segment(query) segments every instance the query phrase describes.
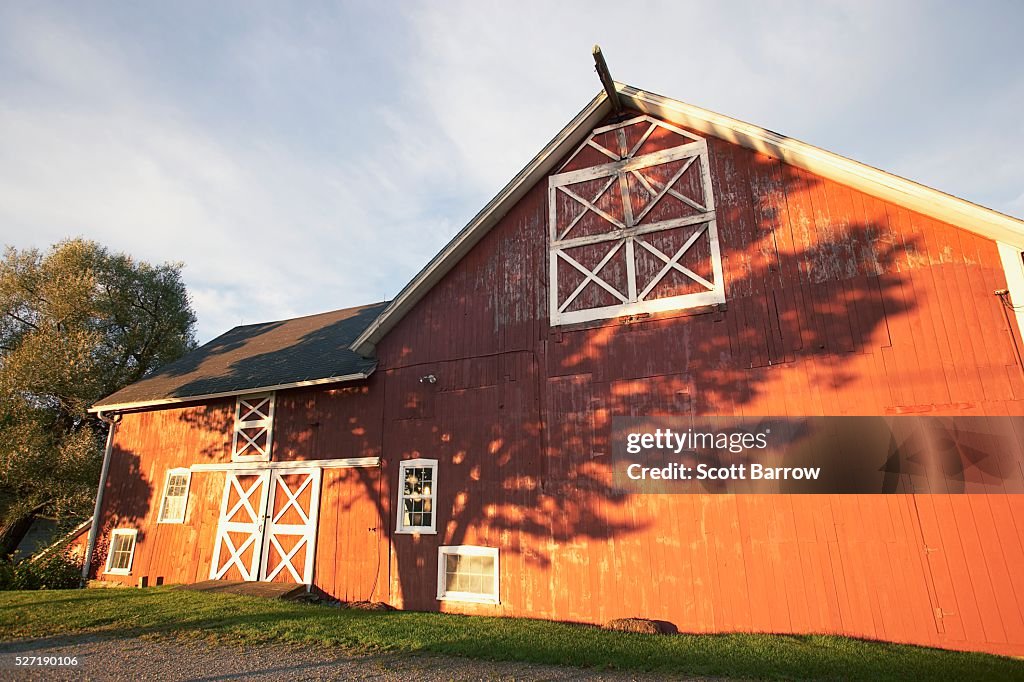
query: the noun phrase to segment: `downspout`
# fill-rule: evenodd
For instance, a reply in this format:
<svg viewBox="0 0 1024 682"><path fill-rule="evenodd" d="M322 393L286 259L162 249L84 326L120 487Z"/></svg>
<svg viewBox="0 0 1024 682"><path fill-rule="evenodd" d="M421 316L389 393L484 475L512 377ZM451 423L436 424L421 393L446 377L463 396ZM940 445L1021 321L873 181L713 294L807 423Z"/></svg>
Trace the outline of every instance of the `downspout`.
<svg viewBox="0 0 1024 682"><path fill-rule="evenodd" d="M120 419L120 415L116 414L112 417L105 416L101 410L97 414L98 418L109 426L102 466L99 481L92 523L89 534L82 570L82 587L88 582L92 560L101 519L100 514L105 486L108 473L114 438L117 423Z"/></svg>

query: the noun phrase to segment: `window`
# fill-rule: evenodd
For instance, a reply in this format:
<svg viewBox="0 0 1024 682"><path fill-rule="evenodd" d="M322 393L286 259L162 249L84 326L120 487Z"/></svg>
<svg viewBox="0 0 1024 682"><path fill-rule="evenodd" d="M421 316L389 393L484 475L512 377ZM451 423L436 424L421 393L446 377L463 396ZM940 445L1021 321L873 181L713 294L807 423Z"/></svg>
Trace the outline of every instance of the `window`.
<svg viewBox="0 0 1024 682"><path fill-rule="evenodd" d="M423 459L401 461L399 469L399 495L397 533L421 533L432 534L436 533L436 515L435 510L436 494L437 460Z"/></svg>
<svg viewBox="0 0 1024 682"><path fill-rule="evenodd" d="M136 529L114 529L111 534L106 564L105 573L111 574L130 575L137 534Z"/></svg>
<svg viewBox="0 0 1024 682"><path fill-rule="evenodd" d="M271 457L272 434L275 393L240 396L236 399L235 423L232 444L232 461L269 461Z"/></svg>
<svg viewBox="0 0 1024 682"><path fill-rule="evenodd" d="M438 579L438 600L445 600L490 603L499 604L499 581L498 548L472 546L441 546L439 550Z"/></svg>
<svg viewBox="0 0 1024 682"><path fill-rule="evenodd" d="M707 142L696 135L648 116L641 116L595 129L549 181L549 319L552 326L632 315L645 314L724 303L725 298Z"/></svg>
<svg viewBox="0 0 1024 682"><path fill-rule="evenodd" d="M164 490L158 519L158 523L184 523L190 479L190 470L185 468L169 469L166 477Z"/></svg>

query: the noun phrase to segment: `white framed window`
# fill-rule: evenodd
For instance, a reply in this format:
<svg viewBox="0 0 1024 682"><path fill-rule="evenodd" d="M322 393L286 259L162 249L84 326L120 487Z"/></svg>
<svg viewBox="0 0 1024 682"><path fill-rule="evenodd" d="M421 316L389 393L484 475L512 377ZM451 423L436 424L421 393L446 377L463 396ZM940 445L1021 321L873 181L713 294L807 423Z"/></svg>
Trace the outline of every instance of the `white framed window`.
<svg viewBox="0 0 1024 682"><path fill-rule="evenodd" d="M499 603L499 553L497 548L461 545L463 546L439 546L438 563L438 585L437 596L438 600L490 603L495 604Z"/></svg>
<svg viewBox="0 0 1024 682"><path fill-rule="evenodd" d="M113 529L111 534L105 570L106 574L130 575L137 535L137 529Z"/></svg>
<svg viewBox="0 0 1024 682"><path fill-rule="evenodd" d="M706 139L649 116L644 115L595 129L549 181L549 317L551 326L720 304L725 301L723 271Z"/></svg>
<svg viewBox="0 0 1024 682"><path fill-rule="evenodd" d="M158 523L183 523L185 518L191 471L187 468L174 468L167 471L163 494L158 517Z"/></svg>
<svg viewBox="0 0 1024 682"><path fill-rule="evenodd" d="M275 393L263 393L236 397L235 419L232 442L232 461L270 461L275 401Z"/></svg>
<svg viewBox="0 0 1024 682"><path fill-rule="evenodd" d="M438 462L432 459L413 459L400 462L399 469L399 490L398 515L396 533L413 533L436 534L436 490Z"/></svg>

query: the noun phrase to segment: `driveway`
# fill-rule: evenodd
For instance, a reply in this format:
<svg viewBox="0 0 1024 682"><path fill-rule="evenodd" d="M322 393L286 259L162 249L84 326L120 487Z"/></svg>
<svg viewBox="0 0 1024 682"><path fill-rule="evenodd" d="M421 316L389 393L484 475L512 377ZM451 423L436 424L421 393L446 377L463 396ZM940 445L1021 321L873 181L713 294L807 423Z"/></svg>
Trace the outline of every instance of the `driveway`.
<svg viewBox="0 0 1024 682"><path fill-rule="evenodd" d="M224 680L360 680L438 682L456 680L602 680L609 681L666 679L664 675L624 673L525 663L491 662L433 655L392 655L347 656L328 649L276 645L248 647L169 640L106 638L90 635L83 635L0 642L0 679L35 680L188 680L201 681ZM75 666L15 666L17 656L72 657L78 659ZM708 678L676 678L700 681Z"/></svg>

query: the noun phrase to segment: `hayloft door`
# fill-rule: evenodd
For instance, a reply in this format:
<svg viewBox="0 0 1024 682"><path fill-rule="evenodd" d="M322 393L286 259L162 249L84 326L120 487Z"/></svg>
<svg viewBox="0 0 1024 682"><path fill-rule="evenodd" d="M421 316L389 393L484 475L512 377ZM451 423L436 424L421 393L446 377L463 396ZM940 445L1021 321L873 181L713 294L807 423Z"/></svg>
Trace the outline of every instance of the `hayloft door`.
<svg viewBox="0 0 1024 682"><path fill-rule="evenodd" d="M210 572L210 579L218 579L252 581L257 580L264 534L264 520L268 503L270 471L227 471L221 509Z"/></svg>
<svg viewBox="0 0 1024 682"><path fill-rule="evenodd" d="M260 579L266 581L279 581L312 584L321 478L322 469L318 468L300 469L289 468L272 471L270 484L271 488L263 537L262 561Z"/></svg>

